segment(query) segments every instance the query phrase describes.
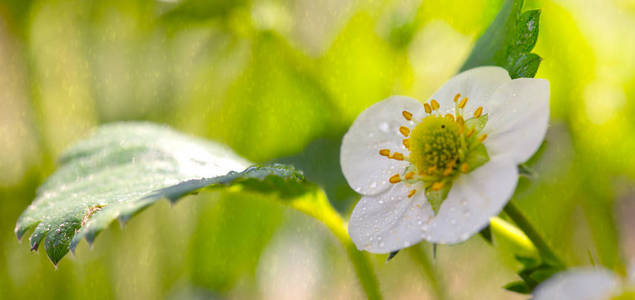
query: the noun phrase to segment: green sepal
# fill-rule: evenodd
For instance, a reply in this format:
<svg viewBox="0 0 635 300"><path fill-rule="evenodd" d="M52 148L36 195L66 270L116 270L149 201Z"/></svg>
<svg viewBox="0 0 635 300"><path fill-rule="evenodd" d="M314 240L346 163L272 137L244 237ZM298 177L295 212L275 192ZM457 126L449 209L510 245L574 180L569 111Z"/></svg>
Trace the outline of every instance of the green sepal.
<svg viewBox="0 0 635 300"><path fill-rule="evenodd" d="M477 118L471 118L465 121L465 130L468 131L472 129L472 127L475 131L475 133L471 136L476 136L485 126L488 120L488 114L484 114Z"/></svg>
<svg viewBox="0 0 635 300"><path fill-rule="evenodd" d="M537 176L535 171L531 168L525 164L521 164L517 166L519 176L522 176L531 179L535 178Z"/></svg>
<svg viewBox="0 0 635 300"><path fill-rule="evenodd" d="M468 153L464 162L467 163L468 167L467 171L468 173L477 168L481 166L489 161L489 156L485 146L481 143L479 143L474 145L472 149Z"/></svg>
<svg viewBox="0 0 635 300"><path fill-rule="evenodd" d="M436 216L443 202L447 197L452 185L451 181L445 181L444 186L439 190L433 190L431 185L426 188L425 193L426 197L428 201L431 205Z"/></svg>

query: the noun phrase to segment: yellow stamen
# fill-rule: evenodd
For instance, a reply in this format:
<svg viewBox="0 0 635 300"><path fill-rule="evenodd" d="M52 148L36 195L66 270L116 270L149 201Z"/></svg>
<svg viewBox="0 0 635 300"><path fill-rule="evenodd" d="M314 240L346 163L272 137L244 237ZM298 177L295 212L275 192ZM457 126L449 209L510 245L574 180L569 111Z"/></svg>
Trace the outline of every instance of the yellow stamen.
<svg viewBox="0 0 635 300"><path fill-rule="evenodd" d="M435 170L436 172L437 167L435 166L431 166L433 167L429 167L427 171L428 171L428 174L430 174L434 172Z"/></svg>
<svg viewBox="0 0 635 300"><path fill-rule="evenodd" d="M424 103L424 108L426 113L430 114L432 111L431 107L428 103Z"/></svg>
<svg viewBox="0 0 635 300"><path fill-rule="evenodd" d="M433 99L430 101L432 110L436 110L440 108L440 106L438 102L434 99Z"/></svg>
<svg viewBox="0 0 635 300"><path fill-rule="evenodd" d="M409 172L405 174L404 178L408 180L411 179L413 179L415 174L414 172Z"/></svg>
<svg viewBox="0 0 635 300"><path fill-rule="evenodd" d="M413 114L407 111L403 111L402 114L406 120L410 121L411 120L413 115L411 115Z"/></svg>
<svg viewBox="0 0 635 300"><path fill-rule="evenodd" d="M400 175L398 174L396 174L391 177L390 176L389 182L395 184L395 183L399 183L401 180Z"/></svg>
<svg viewBox="0 0 635 300"><path fill-rule="evenodd" d="M451 114L449 113L445 115L445 117L453 121L454 121L454 115Z"/></svg>
<svg viewBox="0 0 635 300"><path fill-rule="evenodd" d="M469 169L469 165L467 163L463 163L460 168L461 172L466 173L468 170Z"/></svg>
<svg viewBox="0 0 635 300"><path fill-rule="evenodd" d="M393 154L393 155L389 157L389 158L397 160L404 160L404 155L402 153L396 152L394 153Z"/></svg>
<svg viewBox="0 0 635 300"><path fill-rule="evenodd" d="M460 115L456 117L456 121L460 126L464 126L465 120L464 122L464 118Z"/></svg>
<svg viewBox="0 0 635 300"><path fill-rule="evenodd" d="M442 189L444 185L444 182L436 182L434 183L433 183L431 187L433 189L431 190L437 191Z"/></svg>
<svg viewBox="0 0 635 300"><path fill-rule="evenodd" d="M406 127L402 126L399 129L400 133L406 137L408 137L410 133L410 129Z"/></svg>
<svg viewBox="0 0 635 300"><path fill-rule="evenodd" d="M470 137L475 131L475 130L476 129L472 128L467 132L466 137Z"/></svg>
<svg viewBox="0 0 635 300"><path fill-rule="evenodd" d="M484 134L482 135L477 139L481 142L482 142L486 139L488 135L486 134Z"/></svg>
<svg viewBox="0 0 635 300"><path fill-rule="evenodd" d="M448 168L444 170L443 175L444 176L448 176L452 173L452 169L450 168Z"/></svg>
<svg viewBox="0 0 635 300"><path fill-rule="evenodd" d="M403 140L402 142L405 148L409 149L409 140L407 139L403 139Z"/></svg>
<svg viewBox="0 0 635 300"><path fill-rule="evenodd" d="M463 108L464 108L468 100L468 98L466 97L462 99L458 105L458 107L462 109Z"/></svg>
<svg viewBox="0 0 635 300"><path fill-rule="evenodd" d="M390 156L390 150L388 149L381 149L380 151L379 149L379 154L382 156L386 156L386 157Z"/></svg>
<svg viewBox="0 0 635 300"><path fill-rule="evenodd" d="M484 108L480 106L475 110L474 115L475 118L479 118L481 116L483 109Z"/></svg>
<svg viewBox="0 0 635 300"><path fill-rule="evenodd" d="M454 98L453 101L456 103L461 96L461 94L459 93L457 93Z"/></svg>
<svg viewBox="0 0 635 300"><path fill-rule="evenodd" d="M410 198L415 195L416 191L416 189L412 190L411 190L408 195L408 198Z"/></svg>

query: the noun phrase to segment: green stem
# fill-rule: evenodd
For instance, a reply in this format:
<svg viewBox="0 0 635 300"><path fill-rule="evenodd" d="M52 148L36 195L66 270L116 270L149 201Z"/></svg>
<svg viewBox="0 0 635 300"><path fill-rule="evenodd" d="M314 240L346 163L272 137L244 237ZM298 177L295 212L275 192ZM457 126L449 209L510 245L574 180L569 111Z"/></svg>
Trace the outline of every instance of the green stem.
<svg viewBox="0 0 635 300"><path fill-rule="evenodd" d="M505 206L504 210L511 220L520 228L533 244L538 251L542 258L558 266L564 267L565 265L563 261L559 258L529 221L513 202L511 201Z"/></svg>
<svg viewBox="0 0 635 300"><path fill-rule="evenodd" d="M344 247L354 269L358 279L367 298L374 300L378 300L382 299L380 291L379 284L372 265L366 254L358 250L348 235L346 224L340 215L330 204L322 189L316 188L316 193L307 193L307 195L296 199L291 202L290 206L307 214L322 222L335 236L341 243Z"/></svg>
<svg viewBox="0 0 635 300"><path fill-rule="evenodd" d="M433 298L440 300L445 300L449 299L442 278L436 268L434 264L431 260L428 254L421 244L413 246L409 249L409 253L413 260L419 264L420 268L418 268L422 273L423 276L427 278L428 281L431 285L435 297Z"/></svg>

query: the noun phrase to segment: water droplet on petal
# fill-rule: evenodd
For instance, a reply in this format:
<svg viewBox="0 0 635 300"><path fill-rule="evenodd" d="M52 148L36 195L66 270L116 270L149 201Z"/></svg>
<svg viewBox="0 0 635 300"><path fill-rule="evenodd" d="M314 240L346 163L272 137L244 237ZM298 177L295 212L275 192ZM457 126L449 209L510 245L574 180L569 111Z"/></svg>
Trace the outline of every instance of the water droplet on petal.
<svg viewBox="0 0 635 300"><path fill-rule="evenodd" d="M380 122L379 128L382 132L387 133L388 133L390 128L388 123L386 122L382 122L381 124Z"/></svg>

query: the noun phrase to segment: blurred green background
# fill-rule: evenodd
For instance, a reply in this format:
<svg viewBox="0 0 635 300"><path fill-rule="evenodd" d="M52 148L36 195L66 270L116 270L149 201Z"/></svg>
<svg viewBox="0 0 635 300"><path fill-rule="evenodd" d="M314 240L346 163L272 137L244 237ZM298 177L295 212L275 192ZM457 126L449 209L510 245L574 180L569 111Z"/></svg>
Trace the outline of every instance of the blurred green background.
<svg viewBox="0 0 635 300"><path fill-rule="evenodd" d="M394 93L425 99L458 70L476 40L498 12L503 0L438 1L266 0L239 1L167 0L58 1L4 0L0 4L0 298L5 299L347 299L364 297L343 248L319 222L279 204L273 197L237 192L210 192L188 197L172 208L166 201L147 209L122 228L118 224L101 234L91 250L84 242L55 269L43 253L31 253L27 242L17 243L13 231L18 216L34 197L36 188L54 170L59 153L100 124L122 120L147 120L168 124L180 130L223 142L254 162L280 161L294 164L325 188L334 207L347 216L358 197L347 187L339 168L339 143L344 132L360 111ZM544 59L536 77L549 79L552 91L550 128L542 151L529 162L540 176L531 181L522 178L515 200L553 247L571 265L602 264L619 272L635 257L635 122L631 116L635 113L635 0L527 1L525 9L542 8L541 28L536 51ZM517 265L503 246L492 247L477 235L464 244L439 247L436 265L452 299L527 299L499 288L516 278ZM385 264L385 255L371 256L386 299L433 299L430 285L407 252Z"/></svg>

